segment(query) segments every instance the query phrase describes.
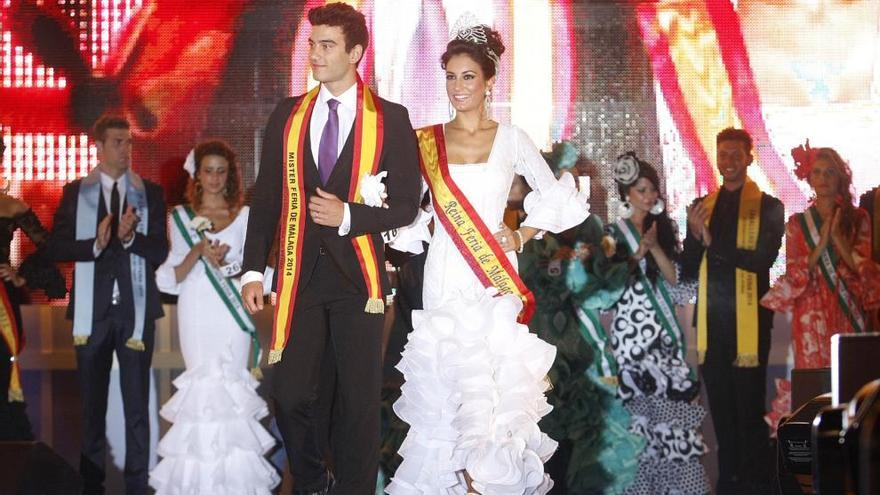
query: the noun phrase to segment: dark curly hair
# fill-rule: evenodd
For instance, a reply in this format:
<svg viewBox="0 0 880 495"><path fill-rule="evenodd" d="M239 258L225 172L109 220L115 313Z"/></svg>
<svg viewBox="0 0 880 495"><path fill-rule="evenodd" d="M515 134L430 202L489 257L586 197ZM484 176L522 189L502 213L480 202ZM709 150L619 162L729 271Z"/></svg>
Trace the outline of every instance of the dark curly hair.
<svg viewBox="0 0 880 495"><path fill-rule="evenodd" d="M202 201L202 188L198 181L198 175L203 159L208 156L219 156L225 159L228 163L227 178L224 197L233 215L239 211L243 203L243 197L239 169L235 152L225 142L218 140L210 140L198 144L194 149L195 167L194 177L189 180L186 193L187 200L197 212L201 207Z"/></svg>
<svg viewBox="0 0 880 495"><path fill-rule="evenodd" d="M726 141L738 141L744 145L747 153L751 153L753 148L753 142L752 138L748 132L742 129L737 129L732 127L728 127L719 132L716 137L716 145Z"/></svg>
<svg viewBox="0 0 880 495"><path fill-rule="evenodd" d="M649 212L643 224L643 233L647 231L656 223L657 227L657 243L670 260L677 260L681 251L680 243L677 237L676 227L665 208L660 214L656 215ZM658 192L658 199L665 200L661 192L659 173L651 164L637 157L633 152L629 154L635 158L639 165L639 171L636 181L628 185L617 182L620 198L625 201L631 188L635 187L638 179L644 178L651 182ZM645 258L647 262L647 274L652 283L655 283L660 271L656 261L650 251ZM621 155L618 159L626 155Z"/></svg>
<svg viewBox="0 0 880 495"><path fill-rule="evenodd" d="M369 35L364 15L349 5L341 2L336 2L309 9L308 16L309 21L312 26L324 25L340 27L344 35L346 52L350 52L354 46L361 45L365 55L369 42Z"/></svg>
<svg viewBox="0 0 880 495"><path fill-rule="evenodd" d="M495 75L497 70L496 63L505 50L500 34L488 26L484 25L479 25L469 29L481 30L485 34L487 41L486 43L480 43L457 37L450 41L447 45L446 51L441 55L441 67L445 70L450 59L454 56L462 54L466 55L476 62L480 66L485 79L489 79Z"/></svg>

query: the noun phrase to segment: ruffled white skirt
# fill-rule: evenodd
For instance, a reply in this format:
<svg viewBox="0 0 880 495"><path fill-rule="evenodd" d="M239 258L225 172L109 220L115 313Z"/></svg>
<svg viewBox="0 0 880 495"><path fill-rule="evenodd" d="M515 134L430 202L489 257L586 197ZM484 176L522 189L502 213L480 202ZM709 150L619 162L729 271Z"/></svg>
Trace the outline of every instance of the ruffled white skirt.
<svg viewBox="0 0 880 495"><path fill-rule="evenodd" d="M426 494L446 495L467 493L464 471L471 477L473 488L481 494L545 494L554 484L542 467L556 449L557 443L539 430L538 421L552 410L544 394L549 387L546 375L554 360L556 349L529 332L527 327L515 321L522 304L515 296L493 297L487 294L477 300L457 299L438 308L413 312L413 330L397 367L405 377L401 398L394 405L394 412L411 426L399 453L403 460L386 492L393 495Z"/></svg>
<svg viewBox="0 0 880 495"><path fill-rule="evenodd" d="M163 458L150 474L150 485L155 488L157 494L183 495L196 494L268 494L281 481L276 470L263 456L277 443L258 421L268 415L267 405L255 392L258 383L244 367L231 365L231 356L205 361L196 367L183 373L173 382L178 391L160 410L161 416L173 424L158 445L158 454Z"/></svg>

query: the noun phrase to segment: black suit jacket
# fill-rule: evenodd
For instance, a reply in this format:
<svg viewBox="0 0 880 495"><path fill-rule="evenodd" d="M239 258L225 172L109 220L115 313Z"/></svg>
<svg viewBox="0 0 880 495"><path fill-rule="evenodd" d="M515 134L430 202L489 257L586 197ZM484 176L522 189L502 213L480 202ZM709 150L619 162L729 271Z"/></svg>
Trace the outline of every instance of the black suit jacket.
<svg viewBox="0 0 880 495"><path fill-rule="evenodd" d="M133 321L134 311L130 266L130 254L137 254L146 260L147 299L144 318L149 321L164 316L155 279L155 269L166 259L168 252L168 243L166 225L166 209L163 192L159 185L144 180L148 209L148 219L147 234L136 233L132 244L126 250L117 242L112 242L95 258L93 249L95 238L76 240L77 201L81 179L65 185L60 205L56 211L49 246L50 255L55 261L70 262L95 261L94 301L93 320L98 321L104 317L111 304L114 278L119 281L120 307ZM98 224L107 215L103 191L98 203ZM72 287L66 317L72 320L75 306L75 287Z"/></svg>
<svg viewBox="0 0 880 495"><path fill-rule="evenodd" d="M366 295L367 291L360 266L352 244L352 237L370 233L379 264L383 294L390 294L390 284L385 274L382 232L412 223L419 205L420 177L417 141L404 106L379 98L384 114L384 138L379 170L389 172L385 179L388 208L378 208L349 202L351 226L349 235L339 236L337 227L328 227L315 224L307 213L308 199L303 201L305 220L299 290L303 289L309 281L321 247L325 249L345 276ZM286 161L283 156L284 128L295 105L301 97L286 98L279 103L269 118L264 136L259 173L254 189L244 251L243 270L263 272L271 244L275 240L281 214L283 171ZM304 168L304 188L307 198L311 197L318 186L347 203L353 155L354 126L349 135L326 185L322 186L310 144L310 135L305 137ZM309 123L305 122L306 130L309 133Z"/></svg>

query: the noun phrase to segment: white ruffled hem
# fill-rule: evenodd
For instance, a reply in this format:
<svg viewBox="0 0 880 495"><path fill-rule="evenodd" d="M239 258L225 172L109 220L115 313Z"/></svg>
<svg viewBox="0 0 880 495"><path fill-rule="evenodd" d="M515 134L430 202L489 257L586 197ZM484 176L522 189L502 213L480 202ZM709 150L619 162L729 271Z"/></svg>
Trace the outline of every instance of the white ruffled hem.
<svg viewBox="0 0 880 495"><path fill-rule="evenodd" d="M527 327L515 322L522 305L515 296L493 297L488 293L476 301L455 300L437 309L413 312L414 328L397 367L405 376L401 397L394 405L395 413L411 426L400 452L403 460L386 492L393 495L466 493L463 471L472 477L474 489L483 494L545 494L554 483L544 472L543 465L556 449L557 443L539 430L538 421L552 410L544 394L549 387L546 376L555 357L556 349L529 332Z"/></svg>
<svg viewBox="0 0 880 495"><path fill-rule="evenodd" d="M534 190L528 193L524 199L523 207L527 215L522 225L535 228L541 232L535 238L540 239L544 231L561 232L581 224L589 215L590 206L588 202L589 198L589 191L578 191L572 175L567 173L561 176L553 185L540 191Z"/></svg>
<svg viewBox="0 0 880 495"><path fill-rule="evenodd" d="M173 424L159 443L157 452L163 458L150 474L150 485L156 489L157 494L268 494L281 481L278 473L263 456L275 445L276 441L260 423L260 419L268 415L267 405L255 392L258 383L245 368L232 365L228 356L203 364L180 375L174 382L179 391L160 409L160 415Z"/></svg>

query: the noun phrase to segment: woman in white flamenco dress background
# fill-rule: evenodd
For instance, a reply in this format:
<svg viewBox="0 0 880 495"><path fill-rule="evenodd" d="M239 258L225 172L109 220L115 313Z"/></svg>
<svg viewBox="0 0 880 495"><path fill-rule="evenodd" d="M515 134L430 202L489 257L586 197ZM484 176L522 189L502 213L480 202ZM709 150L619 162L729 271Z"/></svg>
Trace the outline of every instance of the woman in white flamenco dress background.
<svg viewBox="0 0 880 495"><path fill-rule="evenodd" d="M186 368L173 382L178 391L161 407L160 415L173 424L159 442L158 454L163 458L150 473L150 484L158 494L269 495L281 479L264 456L277 442L259 422L268 415L267 403L255 393L258 382L248 369L252 340L237 321L206 272L209 264L223 268L241 264L249 208L241 205L241 187L234 153L223 142L209 141L196 147L188 166L192 178L188 193L190 204L177 206L169 217L170 255L157 272L157 284L162 292L178 295L177 316L180 345ZM216 228L199 233L189 217L207 218ZM238 278L230 278L236 294L240 291ZM185 238L181 228L185 228L190 239ZM184 222L174 221L176 213ZM204 241L192 243L198 236Z"/></svg>
<svg viewBox="0 0 880 495"><path fill-rule="evenodd" d="M424 310L413 312L413 329L397 366L406 379L393 411L411 427L398 453L404 458L385 491L392 495L429 494L546 494L554 484L542 467L556 449L557 443L539 430L538 421L551 410L544 394L550 386L546 376L557 350L528 331L528 327L516 321L524 303L515 295L498 296L496 289L485 287L466 260L434 210L421 212L413 225L401 230L391 244L397 249L420 253L423 240L430 243L425 267L423 292ZM488 120L485 100L491 91L498 59L504 48L497 33L485 25L460 30L442 58L448 94L457 116L437 131L439 155L448 159L448 179L454 183L498 242L514 269L521 244L545 231L559 232L582 223L589 214L586 192L578 193L571 174L557 180L529 137L517 127ZM523 204L528 216L516 233L501 223L515 173L524 177L532 190ZM427 226L434 219L433 236Z"/></svg>

